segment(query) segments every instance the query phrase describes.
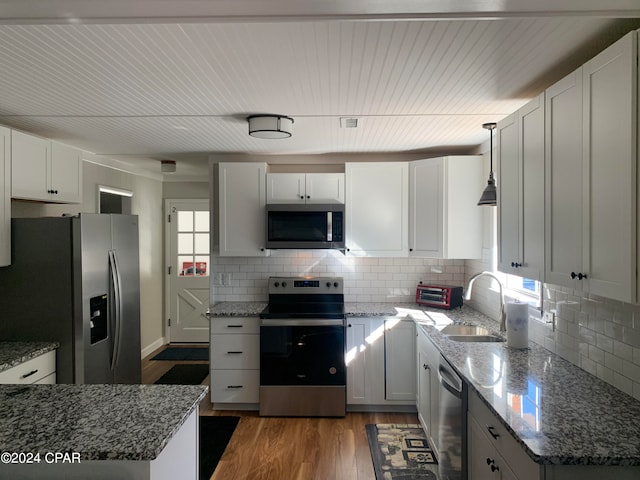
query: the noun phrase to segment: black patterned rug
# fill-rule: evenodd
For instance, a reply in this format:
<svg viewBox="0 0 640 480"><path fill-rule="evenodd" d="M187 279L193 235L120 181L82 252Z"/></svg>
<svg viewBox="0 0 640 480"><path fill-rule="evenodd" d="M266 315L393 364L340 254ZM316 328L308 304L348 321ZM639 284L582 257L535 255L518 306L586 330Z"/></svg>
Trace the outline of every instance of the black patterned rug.
<svg viewBox="0 0 640 480"><path fill-rule="evenodd" d="M437 461L421 426L417 424L367 424L365 427L368 439L376 476L376 480L437 480Z"/></svg>

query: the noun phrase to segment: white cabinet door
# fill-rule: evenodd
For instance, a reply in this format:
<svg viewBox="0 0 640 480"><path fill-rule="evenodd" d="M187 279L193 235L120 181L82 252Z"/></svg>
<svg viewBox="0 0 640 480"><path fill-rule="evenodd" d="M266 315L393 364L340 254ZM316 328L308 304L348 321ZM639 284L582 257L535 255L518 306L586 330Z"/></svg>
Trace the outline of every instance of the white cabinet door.
<svg viewBox="0 0 640 480"><path fill-rule="evenodd" d="M415 323L411 320L389 319L385 321L385 396L386 400L406 401L412 404L416 401L416 362Z"/></svg>
<svg viewBox="0 0 640 480"><path fill-rule="evenodd" d="M345 197L346 211L346 239L347 253L354 256L403 257L408 255L408 162L382 162L380 163L349 163L345 164L346 193Z"/></svg>
<svg viewBox="0 0 640 480"><path fill-rule="evenodd" d="M410 185L409 190L409 255L414 256L438 258L480 258L482 242L482 216L478 214L477 201L482 192L482 165L481 156L450 156L409 162Z"/></svg>
<svg viewBox="0 0 640 480"><path fill-rule="evenodd" d="M345 175L341 173L308 173L305 177L305 183L306 199L307 203L326 204L343 204L345 201Z"/></svg>
<svg viewBox="0 0 640 480"><path fill-rule="evenodd" d="M418 161L409 162L410 180L409 194L410 198L409 215L409 255L436 258L444 258L444 214L444 170L445 166L443 157Z"/></svg>
<svg viewBox="0 0 640 480"><path fill-rule="evenodd" d="M344 173L268 173L266 176L267 180L267 204L344 204Z"/></svg>
<svg viewBox="0 0 640 480"><path fill-rule="evenodd" d="M637 32L631 32L575 72L548 89L546 93L546 227L546 281L556 284L627 302L635 302L637 293L636 277L637 259L636 227L637 223L637 90Z"/></svg>
<svg viewBox="0 0 640 480"><path fill-rule="evenodd" d="M50 190L52 191L51 196L51 200L62 203L80 203L82 200L82 151L62 144L51 142Z"/></svg>
<svg viewBox="0 0 640 480"><path fill-rule="evenodd" d="M627 302L634 302L636 298L636 239L635 226L637 221L636 204L637 136L637 112L638 108L637 87L637 32L631 32L583 66L583 142L582 146L584 193L583 211L584 233L582 272L588 275L583 289L598 295Z"/></svg>
<svg viewBox="0 0 640 480"><path fill-rule="evenodd" d="M508 273L515 274L515 263L522 263L521 222L521 163L518 151L518 129L517 116L515 112L497 123L496 134L497 172L497 207L498 218L497 227L498 267L500 271Z"/></svg>
<svg viewBox="0 0 640 480"><path fill-rule="evenodd" d="M544 264L544 94L541 94L515 113L499 122L497 129L498 159L498 264L500 271L536 280L543 280Z"/></svg>
<svg viewBox="0 0 640 480"><path fill-rule="evenodd" d="M219 256L262 256L266 255L265 242L266 235L265 224L265 183L266 163L219 163Z"/></svg>
<svg viewBox="0 0 640 480"><path fill-rule="evenodd" d="M0 267L10 265L11 259L11 162L11 133L10 129L4 127L0 127Z"/></svg>
<svg viewBox="0 0 640 480"><path fill-rule="evenodd" d="M384 403L384 318L351 317L347 319L346 340L347 390L347 404L352 405L379 404Z"/></svg>
<svg viewBox="0 0 640 480"><path fill-rule="evenodd" d="M267 204L294 204L299 203L303 204L306 202L305 195L305 173L269 173L266 175L267 187Z"/></svg>
<svg viewBox="0 0 640 480"><path fill-rule="evenodd" d="M545 280L550 283L572 288L580 288L579 283L570 276L571 272L578 273L582 269L583 226L582 205L583 207L582 131L582 71L581 67L546 90L545 95L545 245Z"/></svg>
<svg viewBox="0 0 640 480"><path fill-rule="evenodd" d="M48 201L51 197L49 183L49 169L51 149L51 141L13 130L11 134L12 158L12 178L11 183L12 187L11 194L13 198Z"/></svg>

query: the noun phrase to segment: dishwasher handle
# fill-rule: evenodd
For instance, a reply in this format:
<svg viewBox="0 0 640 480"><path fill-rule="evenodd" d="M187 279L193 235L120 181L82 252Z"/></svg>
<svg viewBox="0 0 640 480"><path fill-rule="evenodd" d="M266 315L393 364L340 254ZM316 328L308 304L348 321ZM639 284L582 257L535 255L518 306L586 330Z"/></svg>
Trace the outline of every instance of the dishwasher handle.
<svg viewBox="0 0 640 480"><path fill-rule="evenodd" d="M462 398L462 382L456 378L457 376L453 373L448 370L443 364L439 364L439 368L438 370L440 383L446 390L457 398Z"/></svg>

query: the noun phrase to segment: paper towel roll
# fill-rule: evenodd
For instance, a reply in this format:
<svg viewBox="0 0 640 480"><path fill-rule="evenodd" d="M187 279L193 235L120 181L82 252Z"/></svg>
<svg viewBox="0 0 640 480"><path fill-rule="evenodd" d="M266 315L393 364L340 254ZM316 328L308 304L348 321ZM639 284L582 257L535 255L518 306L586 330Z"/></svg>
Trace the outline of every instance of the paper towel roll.
<svg viewBox="0 0 640 480"><path fill-rule="evenodd" d="M506 327L507 345L508 347L521 349L528 348L528 303L510 302L506 302Z"/></svg>

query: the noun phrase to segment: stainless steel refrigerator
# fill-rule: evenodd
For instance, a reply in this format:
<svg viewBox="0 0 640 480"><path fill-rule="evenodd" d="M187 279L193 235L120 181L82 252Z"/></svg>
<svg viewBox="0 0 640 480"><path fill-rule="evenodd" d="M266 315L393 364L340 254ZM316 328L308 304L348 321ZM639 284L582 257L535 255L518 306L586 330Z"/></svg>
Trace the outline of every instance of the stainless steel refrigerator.
<svg viewBox="0 0 640 480"><path fill-rule="evenodd" d="M12 265L0 268L0 341L25 340L59 341L60 345L56 355L57 383L141 383L139 248L138 244L138 217L129 215L81 214L75 217L12 218Z"/></svg>

